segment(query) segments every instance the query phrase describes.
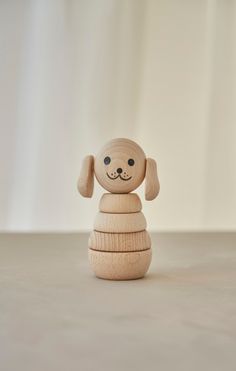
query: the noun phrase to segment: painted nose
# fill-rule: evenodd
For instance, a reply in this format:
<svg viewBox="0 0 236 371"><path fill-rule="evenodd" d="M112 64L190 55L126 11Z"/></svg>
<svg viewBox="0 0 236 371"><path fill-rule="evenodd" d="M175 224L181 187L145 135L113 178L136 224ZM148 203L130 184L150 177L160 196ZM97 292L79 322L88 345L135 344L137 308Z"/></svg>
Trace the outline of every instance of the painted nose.
<svg viewBox="0 0 236 371"><path fill-rule="evenodd" d="M123 168L118 168L117 171L118 174L121 174L123 170L121 169Z"/></svg>

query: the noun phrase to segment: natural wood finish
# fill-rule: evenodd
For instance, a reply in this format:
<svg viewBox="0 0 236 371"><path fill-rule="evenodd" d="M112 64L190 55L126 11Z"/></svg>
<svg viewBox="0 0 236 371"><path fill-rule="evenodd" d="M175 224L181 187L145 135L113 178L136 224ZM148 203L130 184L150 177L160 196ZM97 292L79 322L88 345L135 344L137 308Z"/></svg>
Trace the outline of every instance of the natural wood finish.
<svg viewBox="0 0 236 371"><path fill-rule="evenodd" d="M141 201L139 197L136 193L122 194L117 194L105 193L102 197L99 204L99 209L101 212L110 213L132 213L141 211L142 207Z"/></svg>
<svg viewBox="0 0 236 371"><path fill-rule="evenodd" d="M95 158L95 163L94 167L95 171L95 175L98 181L103 188L112 193L128 193L134 190L141 184L145 176L146 161L146 157L141 147L131 140L122 138L113 139L104 146ZM103 160L108 156L110 159L110 163L105 164ZM134 165L129 165L130 158L134 161ZM123 171L120 174L119 171Z"/></svg>
<svg viewBox="0 0 236 371"><path fill-rule="evenodd" d="M94 178L93 174L94 170L94 156L90 155L84 158L81 171L80 174L77 184L78 189L80 193L83 197L88 197L88 198L92 197L94 185Z"/></svg>
<svg viewBox="0 0 236 371"><path fill-rule="evenodd" d="M112 193L107 193L102 196L99 206L100 211L97 215L94 224L94 231L91 233L89 241L89 256L90 262L95 273L98 277L110 279L132 279L142 277L148 269L151 259L151 241L146 229L146 219L141 211L142 205L138 195L130 192L132 192L139 187L145 178L145 196L146 200L152 200L158 195L160 187L157 172L156 162L152 158L147 158L141 147L136 143L131 140L123 138L118 138L107 142L94 159L93 156L88 156L84 159L78 183L78 189L82 196L87 197L92 197L94 184L94 175L101 186L106 190Z"/></svg>
<svg viewBox="0 0 236 371"><path fill-rule="evenodd" d="M131 232L136 232L145 230L147 225L146 220L142 212L137 213L123 214L111 214L99 212L96 216L94 226L94 230L102 232L120 233Z"/></svg>
<svg viewBox="0 0 236 371"><path fill-rule="evenodd" d="M128 280L140 278L144 276L148 269L150 265L152 253L150 249L144 251L134 252L116 252L118 253L96 251L88 248L89 261L92 269L97 277L105 279L114 280Z"/></svg>
<svg viewBox="0 0 236 371"><path fill-rule="evenodd" d="M152 200L156 198L159 192L160 188L159 179L158 180L157 170L157 166L155 160L148 158L146 161L146 173L145 192L145 199L148 200Z"/></svg>
<svg viewBox="0 0 236 371"><path fill-rule="evenodd" d="M139 232L131 233L106 233L94 231L90 234L89 243L89 247L95 250L116 252L127 251L125 252L136 251L140 251L145 250L151 247L151 240L147 230Z"/></svg>

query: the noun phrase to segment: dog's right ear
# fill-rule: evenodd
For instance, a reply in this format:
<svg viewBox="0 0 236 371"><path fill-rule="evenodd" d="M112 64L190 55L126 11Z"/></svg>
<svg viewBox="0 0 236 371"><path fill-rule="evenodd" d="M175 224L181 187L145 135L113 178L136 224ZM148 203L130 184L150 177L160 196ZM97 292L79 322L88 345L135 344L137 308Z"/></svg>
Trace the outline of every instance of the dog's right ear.
<svg viewBox="0 0 236 371"><path fill-rule="evenodd" d="M79 178L77 183L77 187L80 194L84 197L91 198L93 194L94 184L94 157L91 155L89 155L84 158Z"/></svg>

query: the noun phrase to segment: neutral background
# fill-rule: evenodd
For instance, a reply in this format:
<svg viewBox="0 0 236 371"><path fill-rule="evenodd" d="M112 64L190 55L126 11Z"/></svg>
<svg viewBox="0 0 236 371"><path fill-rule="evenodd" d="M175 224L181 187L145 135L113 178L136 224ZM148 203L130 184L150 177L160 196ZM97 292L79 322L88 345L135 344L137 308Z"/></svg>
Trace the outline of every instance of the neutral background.
<svg viewBox="0 0 236 371"><path fill-rule="evenodd" d="M76 182L82 158L89 153L96 153L104 142L115 137L128 137L138 141L148 156L157 159L161 184L160 198L153 202L144 204L144 210L150 230L236 230L236 224L236 39L236 2L232 0L82 0L63 0L8 1L0 0L0 7L0 206L0 229L8 231L55 230L86 230L91 228L102 190L97 184L93 200L83 199L76 192ZM143 198L142 186L140 192Z"/></svg>

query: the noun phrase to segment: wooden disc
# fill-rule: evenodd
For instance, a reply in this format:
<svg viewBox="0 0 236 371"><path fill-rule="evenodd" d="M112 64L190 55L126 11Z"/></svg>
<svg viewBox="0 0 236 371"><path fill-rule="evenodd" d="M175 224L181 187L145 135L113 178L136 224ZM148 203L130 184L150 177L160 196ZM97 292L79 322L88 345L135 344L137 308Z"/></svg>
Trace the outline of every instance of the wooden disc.
<svg viewBox="0 0 236 371"><path fill-rule="evenodd" d="M89 243L89 247L95 250L105 251L122 252L140 251L148 249L151 247L151 240L148 233L145 229L144 231L132 233L106 233L94 231L90 234Z"/></svg>
<svg viewBox="0 0 236 371"><path fill-rule="evenodd" d="M136 232L145 230L147 225L146 220L142 212L126 214L114 214L99 212L95 219L94 226L94 230L97 231L109 233L115 233Z"/></svg>
<svg viewBox="0 0 236 371"><path fill-rule="evenodd" d="M138 195L134 193L122 194L118 194L104 193L100 201L99 208L100 212L111 213L132 213L141 211L142 207L142 205L140 199Z"/></svg>
<svg viewBox="0 0 236 371"><path fill-rule="evenodd" d="M117 253L96 251L89 248L89 253L88 251L90 265L96 276L100 278L112 280L128 280L140 278L144 276L148 269L150 265L152 253L150 249L144 251L134 252L115 252Z"/></svg>

